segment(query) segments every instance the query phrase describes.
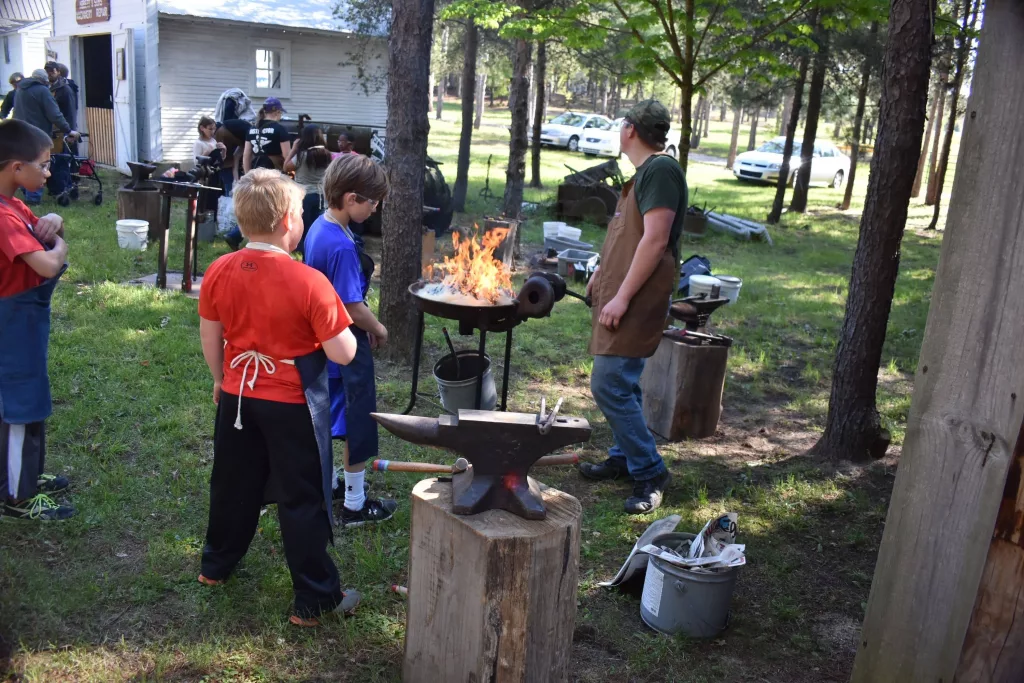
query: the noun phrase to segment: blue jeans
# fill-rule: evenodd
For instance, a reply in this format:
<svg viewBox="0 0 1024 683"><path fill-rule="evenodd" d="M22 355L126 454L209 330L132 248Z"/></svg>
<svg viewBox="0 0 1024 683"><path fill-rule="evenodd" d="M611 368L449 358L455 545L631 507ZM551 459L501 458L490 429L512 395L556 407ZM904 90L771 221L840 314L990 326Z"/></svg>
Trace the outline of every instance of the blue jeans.
<svg viewBox="0 0 1024 683"><path fill-rule="evenodd" d="M26 189L22 188L25 198L26 203L31 204L37 204L42 201L43 196L43 192L41 189L33 192Z"/></svg>
<svg viewBox="0 0 1024 683"><path fill-rule="evenodd" d="M603 355L596 355L594 359L591 381L592 395L611 428L615 443L609 451L609 457L623 464L634 479L641 481L656 478L667 469L656 447L655 439L646 424L642 409L642 397L639 381L646 359Z"/></svg>

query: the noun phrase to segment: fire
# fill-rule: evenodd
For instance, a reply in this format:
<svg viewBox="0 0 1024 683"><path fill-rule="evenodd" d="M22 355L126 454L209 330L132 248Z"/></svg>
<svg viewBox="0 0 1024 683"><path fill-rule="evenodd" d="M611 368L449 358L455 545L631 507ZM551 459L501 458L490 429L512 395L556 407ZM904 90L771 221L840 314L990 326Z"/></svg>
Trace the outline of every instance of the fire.
<svg viewBox="0 0 1024 683"><path fill-rule="evenodd" d="M510 270L504 263L494 257L494 253L510 231L504 228L494 228L484 233L481 242L478 229L475 225L474 235L463 240L457 232L453 232L454 253L452 257L445 257L443 262L426 266L424 270L425 279L439 282L444 287L456 293L494 304L513 296Z"/></svg>

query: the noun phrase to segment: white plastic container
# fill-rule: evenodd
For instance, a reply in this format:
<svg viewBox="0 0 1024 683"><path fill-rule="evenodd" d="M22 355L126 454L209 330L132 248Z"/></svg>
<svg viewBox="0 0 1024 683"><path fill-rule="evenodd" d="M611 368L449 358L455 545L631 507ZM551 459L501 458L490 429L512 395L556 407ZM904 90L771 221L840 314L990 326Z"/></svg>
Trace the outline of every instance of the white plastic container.
<svg viewBox="0 0 1024 683"><path fill-rule="evenodd" d="M566 227L566 223L554 221L556 222L543 222L543 233L545 238L550 237L557 236L561 228Z"/></svg>
<svg viewBox="0 0 1024 683"><path fill-rule="evenodd" d="M149 221L134 219L122 219L115 222L119 248L143 252L146 249L148 241L149 225Z"/></svg>
<svg viewBox="0 0 1024 683"><path fill-rule="evenodd" d="M705 294L710 298L713 286L722 286L722 282L716 277L708 275L695 275L690 276L689 283L689 296L693 296L701 294Z"/></svg>
<svg viewBox="0 0 1024 683"><path fill-rule="evenodd" d="M721 283L721 296L728 298L731 304L736 303L742 286L742 279L734 276L726 275L717 275L716 277Z"/></svg>
<svg viewBox="0 0 1024 683"><path fill-rule="evenodd" d="M558 236L561 237L579 241L583 230L569 226L564 225L558 229Z"/></svg>

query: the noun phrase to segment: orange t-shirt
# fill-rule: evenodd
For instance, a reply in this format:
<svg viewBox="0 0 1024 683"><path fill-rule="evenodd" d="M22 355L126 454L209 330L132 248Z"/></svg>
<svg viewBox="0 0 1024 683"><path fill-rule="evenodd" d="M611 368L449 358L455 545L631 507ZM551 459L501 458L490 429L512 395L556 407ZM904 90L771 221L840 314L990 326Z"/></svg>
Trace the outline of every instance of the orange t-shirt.
<svg viewBox="0 0 1024 683"><path fill-rule="evenodd" d="M261 365L253 388L245 387L243 396L285 403L306 403L300 378L295 366L284 362L314 352L324 341L334 338L352 324L344 305L324 275L283 253L244 248L237 252L220 257L205 272L200 293L199 313L202 318L222 323L227 343L225 349L222 391L238 396L245 360L232 368L231 363L237 356L251 350L270 357L276 368L271 374ZM246 385L254 374L255 359L246 373Z"/></svg>
<svg viewBox="0 0 1024 683"><path fill-rule="evenodd" d="M45 279L29 266L21 256L25 254L44 250L44 247L30 230L29 226L34 228L38 219L23 202L15 198L1 197L0 202L0 298L13 296L34 288L43 283Z"/></svg>

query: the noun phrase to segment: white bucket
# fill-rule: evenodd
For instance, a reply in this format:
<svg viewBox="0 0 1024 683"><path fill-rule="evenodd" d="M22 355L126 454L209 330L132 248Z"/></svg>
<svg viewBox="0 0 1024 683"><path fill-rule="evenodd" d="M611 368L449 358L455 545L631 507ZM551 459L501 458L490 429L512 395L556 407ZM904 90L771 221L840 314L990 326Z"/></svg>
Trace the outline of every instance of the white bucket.
<svg viewBox="0 0 1024 683"><path fill-rule="evenodd" d="M564 225L558 229L558 236L575 240L580 240L583 230L569 226L566 226Z"/></svg>
<svg viewBox="0 0 1024 683"><path fill-rule="evenodd" d="M554 221L556 222L543 222L543 233L545 238L558 235L561 228L566 227L566 223Z"/></svg>
<svg viewBox="0 0 1024 683"><path fill-rule="evenodd" d="M693 296L701 294L705 294L710 298L712 294L712 287L717 286L722 287L722 282L716 277L708 275L696 274L690 276L689 283L689 296Z"/></svg>
<svg viewBox="0 0 1024 683"><path fill-rule="evenodd" d="M734 276L724 275L717 275L716 277L721 283L721 296L728 298L731 304L735 303L738 299L739 294L742 286L742 279Z"/></svg>
<svg viewBox="0 0 1024 683"><path fill-rule="evenodd" d="M149 227L149 222L144 220L132 219L124 219L116 221L116 229L119 248L138 251L144 251L147 247Z"/></svg>

